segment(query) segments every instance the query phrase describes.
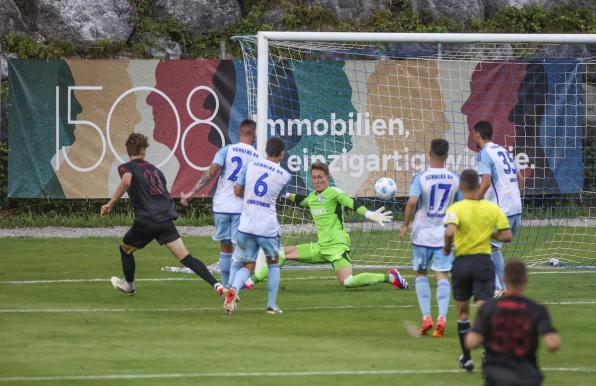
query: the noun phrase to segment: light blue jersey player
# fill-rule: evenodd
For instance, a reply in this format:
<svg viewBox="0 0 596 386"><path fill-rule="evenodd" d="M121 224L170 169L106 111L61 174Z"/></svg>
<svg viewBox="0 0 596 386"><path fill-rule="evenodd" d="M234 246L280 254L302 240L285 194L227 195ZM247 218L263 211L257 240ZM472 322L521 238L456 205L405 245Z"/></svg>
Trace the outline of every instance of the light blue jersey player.
<svg viewBox="0 0 596 386"><path fill-rule="evenodd" d="M519 165L505 148L491 141L493 130L492 125L486 121L480 121L475 126L474 141L481 150L477 155L477 163L478 173L481 177L481 183L479 191L480 196L497 204L503 212L507 215L513 235L515 236L521 225L522 202L521 197L524 181ZM505 289L503 278L504 272L504 260L501 250L503 243L496 240L491 240L492 251L491 258L495 266L495 295L500 296Z"/></svg>
<svg viewBox="0 0 596 386"><path fill-rule="evenodd" d="M234 194L234 187L242 170L250 161L258 159L259 155L252 145L256 137L256 123L251 120L244 120L239 127L239 143L225 146L217 152L210 167L203 175L191 191L186 194L181 193L181 204L187 206L189 201L194 194L205 186L219 174L219 179L213 199L213 213L216 230L213 239L220 242L220 249L219 264L221 275L221 282L228 288L231 259L243 204L242 199Z"/></svg>
<svg viewBox="0 0 596 386"><path fill-rule="evenodd" d="M463 196L459 190L459 177L445 168L445 161L448 155L449 145L445 139L435 139L431 142L430 159L431 167L424 172L416 175L411 185L409 198L405 209L404 222L400 230L400 239L403 240L413 217L412 235L413 251L413 268L416 272L416 291L422 316L422 324L419 332L424 336L433 326L433 320L431 314L431 291L427 273L429 267L437 274L437 299L439 311L433 336L442 337L445 329L451 289L448 276L453 260L453 255L444 255L442 249L444 242L444 228L443 221L447 208L455 201L461 200Z"/></svg>
<svg viewBox="0 0 596 386"><path fill-rule="evenodd" d="M258 248L262 249L266 257L269 271L267 313L281 313L276 302L280 278L279 254L280 242L280 228L277 217L276 202L278 197L284 193L291 177L289 173L279 165L285 155L285 149L284 142L278 137L272 137L267 142L266 147L267 159L250 162L242 172L236 186L236 194L244 196L242 211L236 240L237 244L234 254L230 277L231 286L227 293L224 303L224 310L226 314L231 315L236 307L237 294L254 270L257 256Z"/></svg>

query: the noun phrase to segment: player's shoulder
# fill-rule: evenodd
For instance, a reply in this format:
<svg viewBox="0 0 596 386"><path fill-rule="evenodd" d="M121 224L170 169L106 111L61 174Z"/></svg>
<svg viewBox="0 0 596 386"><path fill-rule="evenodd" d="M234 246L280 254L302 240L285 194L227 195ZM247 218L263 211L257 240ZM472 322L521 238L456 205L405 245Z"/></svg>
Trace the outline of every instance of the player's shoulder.
<svg viewBox="0 0 596 386"><path fill-rule="evenodd" d="M483 210L490 212L497 213L501 211L501 210L498 204L496 204L496 203L486 199L483 199L479 201L483 207Z"/></svg>
<svg viewBox="0 0 596 386"><path fill-rule="evenodd" d="M346 193L342 190L336 187L330 187L325 191L326 195L333 196L337 196L346 195Z"/></svg>

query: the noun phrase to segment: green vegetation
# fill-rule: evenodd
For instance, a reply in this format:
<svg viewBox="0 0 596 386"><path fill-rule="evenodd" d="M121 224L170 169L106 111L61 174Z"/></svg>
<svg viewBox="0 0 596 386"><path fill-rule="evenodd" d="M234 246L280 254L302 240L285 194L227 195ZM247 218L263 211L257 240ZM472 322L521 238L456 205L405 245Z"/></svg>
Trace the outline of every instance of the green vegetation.
<svg viewBox="0 0 596 386"><path fill-rule="evenodd" d="M386 284L351 291L341 288L330 270L317 272L283 271L279 304L285 312L281 315L265 315L266 285L261 285L251 292L243 293L238 313L229 318L223 314L221 301L207 285L193 276L160 271L162 265L179 265L163 247L152 244L137 254L137 294L131 298L112 289L107 278L121 274L120 259L117 253L118 239L80 239L65 246L65 240L1 239L2 256L0 268L0 342L0 383L16 385L185 385L189 384L246 385L304 385L323 384L366 385L394 383L428 385L477 385L483 383L478 369L471 374L458 371L456 364L459 348L453 306L450 310L445 339L411 337L404 326L409 321L417 326L420 317L414 291L399 291ZM594 368L592 348L596 343L596 336L585 333L592 328L596 305L589 295L596 290L593 272L559 272L531 275L529 295L539 301L547 303L554 323L562 335L563 349L556 355L540 350L539 361L545 372L545 386L568 384L586 385L592 383ZM193 253L211 263L217 254L217 244L207 238L190 238L185 241ZM101 379L25 381L6 381L8 377L111 376ZM167 379L122 379L121 374L141 375L180 374ZM79 281L26 284L26 280L74 280ZM238 372L262 372L270 375L239 377ZM333 375L333 371L363 371L359 374ZM472 353L476 364L480 365L480 350ZM321 372L315 376L304 372Z"/></svg>
<svg viewBox="0 0 596 386"><path fill-rule="evenodd" d="M338 19L332 11L320 5L309 5L299 0L259 0L243 1L242 18L221 32L208 32L192 34L189 29L172 18L156 19L152 13L154 0L129 0L135 11L131 21L135 30L128 41L111 42L105 39L90 47L76 47L70 42L57 41L39 42L30 37L7 33L1 39L3 50L14 53L23 58L50 59L77 56L92 58L104 58L120 55L142 58L149 57L143 43L145 34L165 37L181 44L184 57L217 57L219 53L219 43L224 40L229 47L228 52L234 56L240 55L237 45L229 40L232 36L254 34L259 30L360 31L393 32L482 32L549 33L596 33L596 5L590 9L582 8L564 2L548 9L535 5L527 5L520 8L504 6L486 21L472 20L466 23L456 23L446 18L436 18L429 14L413 12L407 0L390 1L385 10L375 12L367 19L360 22L344 19ZM268 11L283 9L285 14L277 25L263 23L264 18Z"/></svg>

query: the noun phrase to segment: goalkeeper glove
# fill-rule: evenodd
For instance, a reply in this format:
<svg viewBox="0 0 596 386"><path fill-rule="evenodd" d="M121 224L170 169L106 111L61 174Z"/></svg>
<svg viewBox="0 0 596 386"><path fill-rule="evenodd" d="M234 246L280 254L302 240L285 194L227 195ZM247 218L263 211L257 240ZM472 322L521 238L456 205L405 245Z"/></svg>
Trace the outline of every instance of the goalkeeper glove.
<svg viewBox="0 0 596 386"><path fill-rule="evenodd" d="M385 223L388 223L392 221L392 217L391 216L392 212L390 211L384 211L386 207L382 207L373 212L368 210L364 213L364 215L368 220L376 222L381 226L385 226Z"/></svg>

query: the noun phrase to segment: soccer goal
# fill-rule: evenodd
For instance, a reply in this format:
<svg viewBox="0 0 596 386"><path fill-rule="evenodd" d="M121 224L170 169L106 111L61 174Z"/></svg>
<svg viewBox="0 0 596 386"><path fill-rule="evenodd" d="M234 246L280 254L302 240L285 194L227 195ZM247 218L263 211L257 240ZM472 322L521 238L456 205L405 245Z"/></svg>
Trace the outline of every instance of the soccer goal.
<svg viewBox="0 0 596 386"><path fill-rule="evenodd" d="M354 262L358 264L410 266L411 243L399 241L399 229L412 178L429 165L428 153L431 139L446 138L450 144L449 169L456 172L475 167L476 148L470 132L477 121L489 120L495 128L493 140L509 149L521 167L526 180L522 229L513 242L504 248L506 258L518 258L534 265L569 267L596 267L595 169L596 83L596 35L566 34L453 34L374 33L261 32L256 36L238 37L243 54L250 112L256 116L258 127L258 148L262 153L267 136L278 135L286 141L288 155L284 165L293 175L293 191L303 194L311 189L309 170L312 161L322 160L330 164L331 184L358 198L370 209L384 206L395 212L395 221L383 229L348 211L344 219L351 236ZM315 241L314 227L308 213L291 205L281 204L284 245ZM374 183L379 177L391 177L398 185L397 197L389 200L375 198Z"/></svg>

